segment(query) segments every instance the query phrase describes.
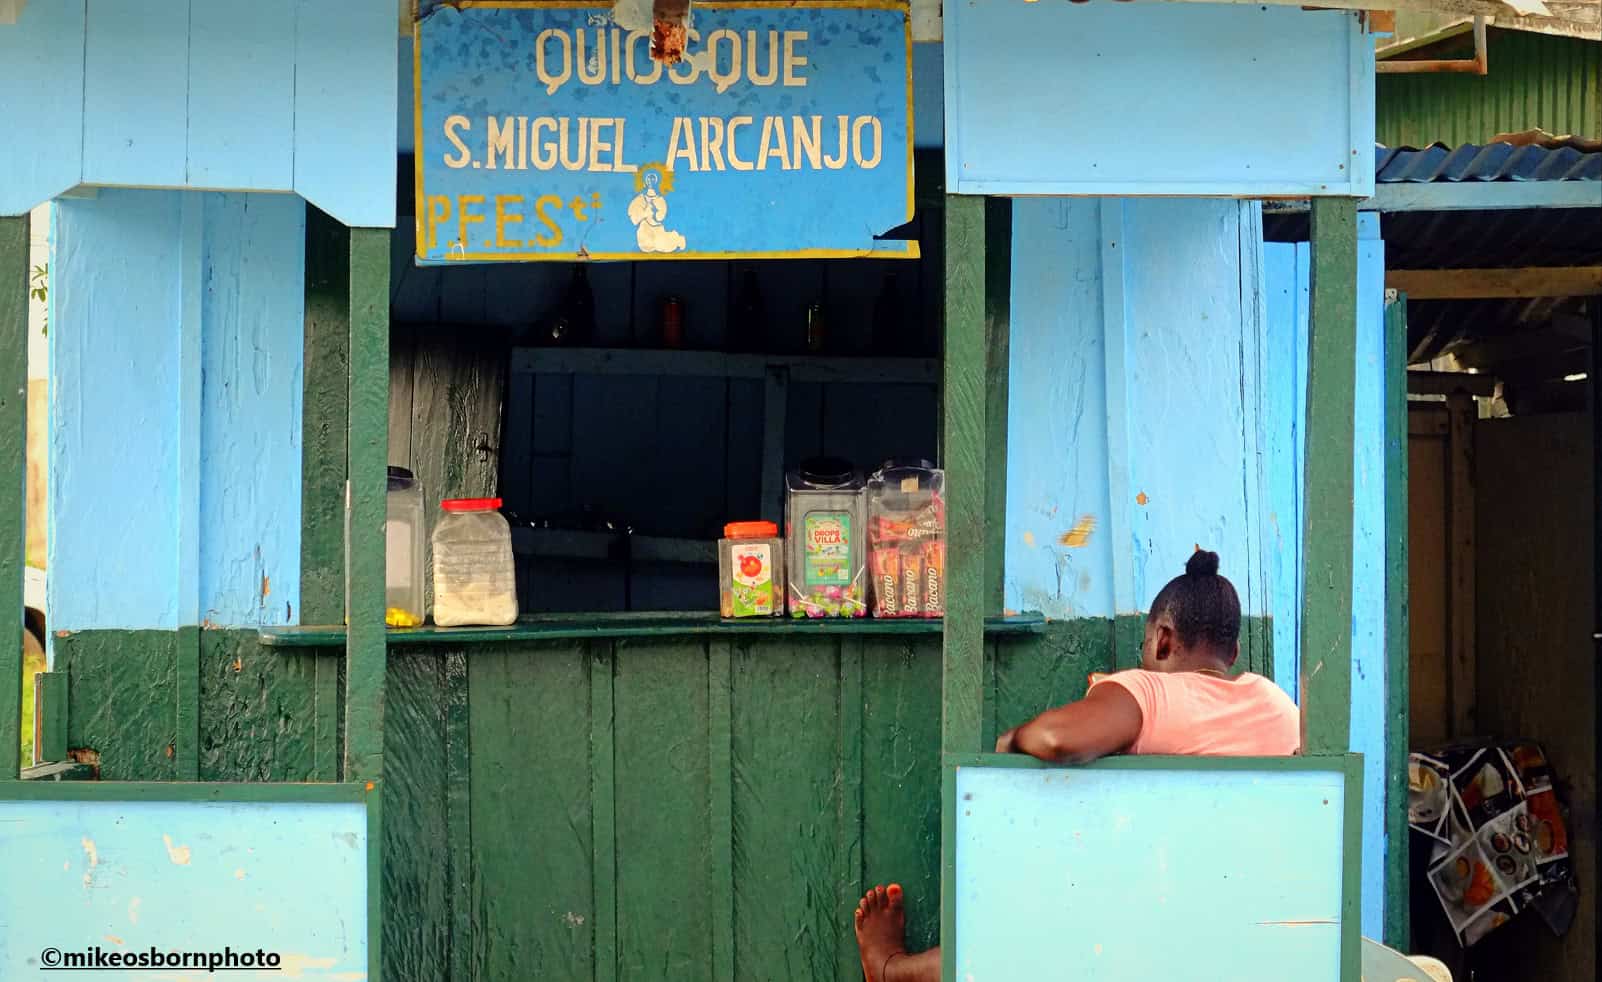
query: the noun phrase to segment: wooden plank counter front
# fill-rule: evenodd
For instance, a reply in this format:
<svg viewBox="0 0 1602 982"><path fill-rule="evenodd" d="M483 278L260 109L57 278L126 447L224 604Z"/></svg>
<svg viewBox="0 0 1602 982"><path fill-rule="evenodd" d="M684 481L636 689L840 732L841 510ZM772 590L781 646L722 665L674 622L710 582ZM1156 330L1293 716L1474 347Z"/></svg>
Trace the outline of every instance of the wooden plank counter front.
<svg viewBox="0 0 1602 982"><path fill-rule="evenodd" d="M866 884L894 879L908 888L910 943L934 943L939 909L941 672L940 621L723 623L711 615L539 616L507 629L390 631L385 706L385 942L387 968L408 978L444 978L450 964L465 966L468 977L689 980L725 978L850 979L861 977L849 911ZM1026 615L987 621L983 670L984 740L1045 707L1083 695L1088 673L1113 667L1113 621L1048 622ZM311 681L304 660L339 663L341 629L265 629L244 661L277 673L268 702Z"/></svg>

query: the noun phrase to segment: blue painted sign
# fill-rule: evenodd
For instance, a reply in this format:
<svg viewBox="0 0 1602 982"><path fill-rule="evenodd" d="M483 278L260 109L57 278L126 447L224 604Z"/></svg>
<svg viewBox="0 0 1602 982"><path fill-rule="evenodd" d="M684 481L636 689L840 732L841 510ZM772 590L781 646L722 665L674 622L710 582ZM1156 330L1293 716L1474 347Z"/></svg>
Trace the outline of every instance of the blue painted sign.
<svg viewBox="0 0 1602 982"><path fill-rule="evenodd" d="M910 22L906 0L862 0L852 3L802 1L791 5L696 3L685 58L672 66L651 58L651 33L617 23L610 6L514 2L476 3L461 10L440 6L419 22L416 39L417 255L420 264L521 260L865 256L916 256L913 242L875 239L910 221L913 212Z"/></svg>
<svg viewBox="0 0 1602 982"><path fill-rule="evenodd" d="M0 799L0 823L7 841L0 859L0 978L11 980L60 977L143 980L248 979L362 980L377 977L376 868L368 844L373 827L368 806L340 786L284 785L286 796L305 792L308 801L148 800L166 789L151 785L98 785L91 793L61 792L72 800L45 800L62 786L33 791L34 800ZM209 786L215 794L231 793L221 786Z"/></svg>
<svg viewBox="0 0 1602 982"><path fill-rule="evenodd" d="M1227 979L1231 982L1342 982L1358 975L1340 970L1342 943L1357 940L1355 918L1348 918L1342 857L1359 834L1347 828L1347 795L1361 793L1343 774L1344 760L1309 760L1288 771L1280 761L1260 769L1226 769L1161 758L1121 758L1090 768L1040 768L1004 757L948 772L948 816L953 823L954 874L946 877L952 905L942 935L958 979L1062 978L1067 965L1076 981L1113 982L1136 979ZM1223 849L1197 840L1196 828L1249 830L1249 844ZM1065 911L1116 911L1113 917L1064 917Z"/></svg>

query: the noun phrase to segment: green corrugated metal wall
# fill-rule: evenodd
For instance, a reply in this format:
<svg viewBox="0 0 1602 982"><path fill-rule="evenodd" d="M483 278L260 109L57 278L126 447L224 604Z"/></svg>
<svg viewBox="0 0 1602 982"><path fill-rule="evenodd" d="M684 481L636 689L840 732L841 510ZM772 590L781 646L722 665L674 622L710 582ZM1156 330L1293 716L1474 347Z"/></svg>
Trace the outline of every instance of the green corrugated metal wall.
<svg viewBox="0 0 1602 982"><path fill-rule="evenodd" d="M1495 134L1540 128L1552 133L1602 138L1602 43L1521 32L1492 30L1490 40L1490 74L1484 77L1457 74L1379 75L1377 82L1377 137L1386 146L1422 146L1438 141L1454 146L1469 143L1483 143ZM1431 52L1432 56L1449 57L1453 54Z"/></svg>

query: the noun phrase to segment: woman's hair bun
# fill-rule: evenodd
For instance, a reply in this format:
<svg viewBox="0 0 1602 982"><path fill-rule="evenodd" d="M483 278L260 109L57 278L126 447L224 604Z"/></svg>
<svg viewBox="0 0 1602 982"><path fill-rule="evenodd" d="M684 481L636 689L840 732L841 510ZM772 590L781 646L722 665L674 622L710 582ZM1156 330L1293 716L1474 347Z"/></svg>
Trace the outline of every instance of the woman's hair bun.
<svg viewBox="0 0 1602 982"><path fill-rule="evenodd" d="M1198 548L1187 562L1185 568L1186 575L1195 576L1210 576L1217 575L1220 567L1220 560L1217 553Z"/></svg>

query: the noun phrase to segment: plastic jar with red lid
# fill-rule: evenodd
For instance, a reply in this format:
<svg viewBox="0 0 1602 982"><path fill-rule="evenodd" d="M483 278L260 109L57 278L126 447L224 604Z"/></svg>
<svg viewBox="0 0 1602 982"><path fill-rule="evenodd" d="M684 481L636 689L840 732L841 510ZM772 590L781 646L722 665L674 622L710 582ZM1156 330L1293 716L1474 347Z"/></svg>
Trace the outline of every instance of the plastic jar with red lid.
<svg viewBox="0 0 1602 982"><path fill-rule="evenodd" d="M503 626L515 623L518 613L515 566L509 524L500 513L501 499L448 499L441 502L442 515L432 534L434 596L433 613L435 624L442 627L467 626Z"/></svg>

